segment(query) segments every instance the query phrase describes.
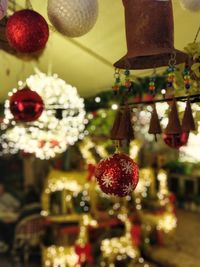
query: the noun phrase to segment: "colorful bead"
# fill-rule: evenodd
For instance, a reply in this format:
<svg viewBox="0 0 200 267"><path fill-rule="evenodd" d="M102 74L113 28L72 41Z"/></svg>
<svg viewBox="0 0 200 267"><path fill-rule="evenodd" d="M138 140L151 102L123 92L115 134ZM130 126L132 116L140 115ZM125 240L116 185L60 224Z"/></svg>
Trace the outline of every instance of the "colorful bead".
<svg viewBox="0 0 200 267"><path fill-rule="evenodd" d="M186 63L185 66L183 73L184 85L187 92L189 90L191 86L190 71L189 65Z"/></svg>
<svg viewBox="0 0 200 267"><path fill-rule="evenodd" d="M167 88L173 88L173 84L174 84L176 80L175 71L175 67L173 66L169 66L167 72L168 72L167 77Z"/></svg>
<svg viewBox="0 0 200 267"><path fill-rule="evenodd" d="M124 72L125 77L126 76L130 76L130 72L127 68Z"/></svg>
<svg viewBox="0 0 200 267"><path fill-rule="evenodd" d="M125 78L125 82L124 86L129 89L130 88L132 84L130 80L130 72L127 68L124 72Z"/></svg>
<svg viewBox="0 0 200 267"><path fill-rule="evenodd" d="M119 90L119 86L118 85L114 85L112 88L114 92L118 92Z"/></svg>
<svg viewBox="0 0 200 267"><path fill-rule="evenodd" d="M130 88L131 87L131 83L128 79L126 82L125 80L125 86L126 88Z"/></svg>
<svg viewBox="0 0 200 267"><path fill-rule="evenodd" d="M120 88L121 84L121 82L120 73L118 69L116 69L115 72L114 76L115 78L115 82L113 87L112 88L113 91L115 95L117 94Z"/></svg>
<svg viewBox="0 0 200 267"><path fill-rule="evenodd" d="M149 90L151 93L155 91L156 87L155 86L155 77L151 77L149 83Z"/></svg>

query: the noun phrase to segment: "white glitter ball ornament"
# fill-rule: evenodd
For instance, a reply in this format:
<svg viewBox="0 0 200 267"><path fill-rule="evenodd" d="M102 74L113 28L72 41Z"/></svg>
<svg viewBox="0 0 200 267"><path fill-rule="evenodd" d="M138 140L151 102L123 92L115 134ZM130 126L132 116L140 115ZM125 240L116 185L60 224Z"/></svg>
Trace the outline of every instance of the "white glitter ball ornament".
<svg viewBox="0 0 200 267"><path fill-rule="evenodd" d="M7 12L8 4L8 0L0 0L0 20L3 19Z"/></svg>
<svg viewBox="0 0 200 267"><path fill-rule="evenodd" d="M181 6L185 9L187 9L191 11L196 12L200 10L200 0L180 0Z"/></svg>
<svg viewBox="0 0 200 267"><path fill-rule="evenodd" d="M48 0L48 15L51 22L56 29L56 30L65 35L69 37L78 37L83 35L90 31L95 24L97 19L98 13L98 0Z"/></svg>

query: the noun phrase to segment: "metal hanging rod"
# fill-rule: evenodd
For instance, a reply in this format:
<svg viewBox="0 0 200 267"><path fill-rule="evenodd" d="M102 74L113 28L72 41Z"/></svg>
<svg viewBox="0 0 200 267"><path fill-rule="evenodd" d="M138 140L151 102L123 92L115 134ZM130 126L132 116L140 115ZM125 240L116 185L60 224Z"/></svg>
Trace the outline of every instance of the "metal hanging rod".
<svg viewBox="0 0 200 267"><path fill-rule="evenodd" d="M171 101L174 99L177 101L182 102L186 102L189 96L189 98L191 103L196 103L200 102L200 93L192 95L179 96L177 97L162 98L164 99L158 99L150 101L133 102L126 103L130 106L144 105L148 105L156 103L161 103ZM124 106L123 104L122 107Z"/></svg>

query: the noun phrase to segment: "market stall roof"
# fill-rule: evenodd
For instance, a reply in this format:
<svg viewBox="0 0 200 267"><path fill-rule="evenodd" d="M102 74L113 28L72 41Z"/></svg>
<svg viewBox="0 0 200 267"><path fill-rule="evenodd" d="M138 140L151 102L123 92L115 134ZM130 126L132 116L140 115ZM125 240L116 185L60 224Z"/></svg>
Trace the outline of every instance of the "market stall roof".
<svg viewBox="0 0 200 267"><path fill-rule="evenodd" d="M76 86L79 92L83 96L88 96L93 95L103 90L111 88L113 81L113 74L114 72L113 63L126 53L126 46L123 5L121 0L99 0L99 15L98 20L95 26L89 33L82 37L73 39L68 38L54 31L51 31L50 38L46 49L38 61L25 61L10 55L0 50L1 65L0 72L0 101L2 102L7 96L7 94L12 88L17 86L17 80L23 80L34 72L34 67L38 68L42 71L56 73L62 78L72 85ZM189 43L193 41L199 25L199 13L190 12L182 9L178 0L173 0L175 27L175 48L182 49ZM42 14L47 18L47 0L31 0L34 9ZM135 71L135 74L145 75L150 74L153 70L144 70L140 71ZM23 5L25 0L18 0L17 3Z"/></svg>

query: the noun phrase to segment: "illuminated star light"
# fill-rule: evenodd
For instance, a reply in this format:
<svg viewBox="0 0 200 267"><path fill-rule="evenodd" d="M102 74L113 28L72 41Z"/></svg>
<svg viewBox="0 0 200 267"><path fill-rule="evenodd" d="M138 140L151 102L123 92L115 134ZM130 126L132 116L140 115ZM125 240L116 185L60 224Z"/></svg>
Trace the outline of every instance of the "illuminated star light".
<svg viewBox="0 0 200 267"><path fill-rule="evenodd" d="M80 139L84 139L85 117L84 100L79 97L76 88L68 84L56 75L48 75L37 71L36 75L31 75L26 81L27 86L32 90L37 92L42 98L46 107L38 120L30 123L24 123L16 122L10 111L10 105L9 100L6 99L3 125L8 143L12 142L15 143L16 150L20 150L32 154L41 159L49 159L54 157L59 153L63 153L71 145L72 145ZM9 93L9 97L18 90L16 88L11 92ZM19 82L19 87L23 89L23 82Z"/></svg>

